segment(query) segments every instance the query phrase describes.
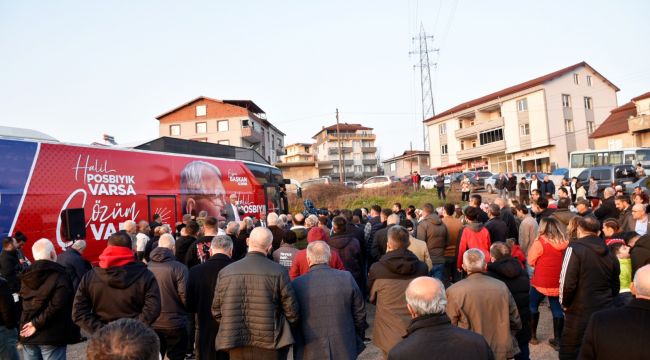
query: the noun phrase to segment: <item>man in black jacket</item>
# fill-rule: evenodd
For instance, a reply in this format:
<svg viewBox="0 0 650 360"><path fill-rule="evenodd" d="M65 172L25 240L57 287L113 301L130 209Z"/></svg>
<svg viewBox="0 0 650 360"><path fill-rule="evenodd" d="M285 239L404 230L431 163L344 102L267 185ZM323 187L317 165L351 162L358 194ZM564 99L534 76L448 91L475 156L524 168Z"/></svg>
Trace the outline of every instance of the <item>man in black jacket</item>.
<svg viewBox="0 0 650 360"><path fill-rule="evenodd" d="M166 355L171 360L183 360L188 346L187 315L186 306L186 290L189 273L187 267L175 259L174 254L175 239L169 234L163 234L159 240L159 246L151 252L148 267L155 277L160 291L161 305L161 313L152 325L152 327L160 339L160 352L163 359Z"/></svg>
<svg viewBox="0 0 650 360"><path fill-rule="evenodd" d="M209 216L204 219L203 227L204 231L202 236L192 242L192 243L187 250L184 258L177 258L177 260L185 264L189 268L191 268L206 261L209 257L209 250L212 239L217 235L218 231L217 229L218 221L216 217ZM182 242L183 238L179 238L178 242Z"/></svg>
<svg viewBox="0 0 650 360"><path fill-rule="evenodd" d="M486 274L505 283L513 297L516 303L522 323L522 328L516 333L515 337L517 341L521 352L515 356L515 359L529 359L529 342L531 338L530 319L531 319L530 306L530 281L526 272L522 267L519 261L511 256L510 248L504 242L496 242L491 245L490 249L491 261L487 266L487 270ZM556 340L561 337L556 333ZM554 324L554 329L556 328L556 324Z"/></svg>
<svg viewBox="0 0 650 360"><path fill-rule="evenodd" d="M438 279L427 277L418 277L410 282L405 293L408 312L411 314L412 320L402 341L392 348L388 355L388 360L407 360L423 358L425 353L438 359L447 359L451 360L460 359L494 359L493 352L483 337L477 333L452 325L450 320L446 314L446 296L443 284Z"/></svg>
<svg viewBox="0 0 650 360"><path fill-rule="evenodd" d="M76 240L68 249L57 256L56 262L66 268L66 271L72 282L74 291L76 291L83 276L92 268L90 263L83 258L82 255L86 247L86 243L85 240Z"/></svg>
<svg viewBox="0 0 650 360"><path fill-rule="evenodd" d="M211 309L212 305L219 272L228 265L232 263L233 245L231 237L227 236L217 236L211 241L210 253L211 257L204 263L196 266L190 269L188 286L187 291L187 310L192 313L196 313L198 320L198 330L199 334L197 348L197 358L203 360L228 360L228 355L224 352L218 352L215 348L215 340L219 329L219 325L212 316Z"/></svg>
<svg viewBox="0 0 650 360"><path fill-rule="evenodd" d="M506 201L501 198L496 198L493 203L498 205L500 210L500 218L506 225L508 230L507 234L507 238L512 238L518 242L519 233L517 223L514 216L512 209L508 206Z"/></svg>
<svg viewBox="0 0 650 360"><path fill-rule="evenodd" d="M18 293L20 289L20 280L18 276L22 271L22 267L19 262L18 253L15 244L15 240L10 237L3 238L2 247L2 252L0 252L0 276L4 277L8 283L11 293Z"/></svg>
<svg viewBox="0 0 650 360"><path fill-rule="evenodd" d="M176 239L175 252L175 257L180 261L187 265L186 261L188 252L197 239L197 235L200 228L198 223L193 220L189 220L186 225L181 231L181 236Z"/></svg>
<svg viewBox="0 0 650 360"><path fill-rule="evenodd" d="M636 298L624 307L604 310L594 313L588 324L579 358L587 360L598 359L648 359L647 346L647 339L650 339L650 322L646 320L650 318L650 266L645 266L637 272L631 285L631 289Z"/></svg>
<svg viewBox="0 0 650 360"><path fill-rule="evenodd" d="M131 241L129 237L118 232L109 237L107 246L99 257L99 266L88 272L82 279L75 296L72 317L76 324L89 334L93 333L110 322L120 318L135 318L150 326L159 316L161 307L160 292L155 277L142 262L137 262L131 247Z"/></svg>
<svg viewBox="0 0 650 360"><path fill-rule="evenodd" d="M492 243L497 242L505 242L508 236L508 230L507 226L504 221L500 217L500 211L499 207L496 203L489 206L488 211L489 221L485 225L490 235L490 239Z"/></svg>
<svg viewBox="0 0 650 360"><path fill-rule="evenodd" d="M487 213L481 209L482 199L481 195L477 194L472 194L470 197L470 204L469 206L475 207L478 211L477 222L483 224L485 224L489 219Z"/></svg>
<svg viewBox="0 0 650 360"><path fill-rule="evenodd" d="M30 268L21 278L22 285L20 294L23 300L23 308L20 335L26 358L31 359L43 358L48 359L54 359L65 358L67 345L80 341L79 329L72 321L71 316L74 293L73 287L64 267L55 262L57 256L52 243L46 239L39 239L32 247L32 252L35 261Z"/></svg>
<svg viewBox="0 0 650 360"><path fill-rule="evenodd" d="M615 255L609 251L602 239L598 237L600 229L600 223L595 219L589 217L578 220L578 239L570 243L565 253L560 279L560 302L565 309L565 323L563 335L560 342L559 359L573 359L577 358L589 318L595 312L610 306L620 289L619 275L620 271L619 261Z"/></svg>
<svg viewBox="0 0 650 360"><path fill-rule="evenodd" d="M7 281L4 278L0 277L0 359L18 360L19 358L16 346L17 340L17 328L18 322L16 305Z"/></svg>
<svg viewBox="0 0 650 360"><path fill-rule="evenodd" d="M606 187L603 192L603 199L600 205L594 212L595 216L601 223L605 220L611 218L618 219L620 212L616 207L615 200L615 189L611 187Z"/></svg>
<svg viewBox="0 0 650 360"><path fill-rule="evenodd" d="M370 216L364 228L364 242L366 246L365 254L371 254L372 245L376 234L379 230L385 227L381 220L381 216L382 208L378 205L372 205L370 212ZM367 264L368 270L375 261L371 256L367 256Z"/></svg>

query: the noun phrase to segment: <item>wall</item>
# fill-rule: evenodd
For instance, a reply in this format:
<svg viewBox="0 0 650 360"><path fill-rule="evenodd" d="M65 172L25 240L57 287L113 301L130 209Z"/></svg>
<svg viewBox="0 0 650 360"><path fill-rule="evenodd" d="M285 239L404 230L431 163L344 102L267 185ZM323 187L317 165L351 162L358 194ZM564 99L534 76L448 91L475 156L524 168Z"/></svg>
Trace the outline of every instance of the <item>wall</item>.
<svg viewBox="0 0 650 360"><path fill-rule="evenodd" d="M313 163L310 165L300 166L282 167L280 168L282 172L285 179L294 179L300 182L310 179L317 178L319 177L319 173L317 168L316 168Z"/></svg>
<svg viewBox="0 0 650 360"><path fill-rule="evenodd" d="M621 147L625 148L630 147L636 147L635 137L629 133L623 133L619 134L616 134L609 136L594 139L595 149L609 149L609 140L620 140L622 143Z"/></svg>

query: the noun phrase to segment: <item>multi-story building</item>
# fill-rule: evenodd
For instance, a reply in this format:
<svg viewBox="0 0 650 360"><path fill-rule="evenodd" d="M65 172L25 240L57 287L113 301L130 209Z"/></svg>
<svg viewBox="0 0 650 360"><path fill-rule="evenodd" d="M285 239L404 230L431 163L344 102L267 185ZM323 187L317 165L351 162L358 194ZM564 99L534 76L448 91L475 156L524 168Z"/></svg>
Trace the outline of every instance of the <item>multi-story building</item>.
<svg viewBox="0 0 650 360"><path fill-rule="evenodd" d="M584 61L560 70L458 105L424 121L428 128L432 167L444 172L453 169L488 169L492 171L550 171L555 168L569 166L569 152L594 147L594 141L588 137L617 105L616 93L619 89Z"/></svg>
<svg viewBox="0 0 650 360"><path fill-rule="evenodd" d="M285 146L285 155L281 156L280 161L274 165L282 170L284 178L293 179L300 181L321 177L327 175L319 173L319 169L316 165L316 160L312 150L313 144L305 143L296 143Z"/></svg>
<svg viewBox="0 0 650 360"><path fill-rule="evenodd" d="M279 157L284 154L284 133L270 123L266 118L266 113L251 100L219 100L201 96L156 117L159 122L159 135L198 141L209 142L253 149L260 153L270 164L278 161Z"/></svg>
<svg viewBox="0 0 650 360"><path fill-rule="evenodd" d="M409 175L413 172L417 172L422 175L429 175L436 172L429 167L430 162L429 160L430 154L428 151L418 150L407 150L401 155L382 161L385 175L401 177Z"/></svg>
<svg viewBox="0 0 650 360"><path fill-rule="evenodd" d="M316 158L317 167L322 171L330 170L329 176L335 179L339 179L339 164L341 163L344 168L344 174L346 179L360 179L376 175L378 170L377 157L377 149L375 145L376 135L372 133L372 128L356 124L340 123L337 130L337 125L323 127L317 134L312 137L315 141L313 145L313 152ZM343 155L341 159L339 156L339 138L340 140L340 151Z"/></svg>
<svg viewBox="0 0 650 360"><path fill-rule="evenodd" d="M629 102L619 107L612 110L607 118L589 137L595 141L595 149L608 149L612 150L633 147L650 147L650 91L644 94L634 98Z"/></svg>

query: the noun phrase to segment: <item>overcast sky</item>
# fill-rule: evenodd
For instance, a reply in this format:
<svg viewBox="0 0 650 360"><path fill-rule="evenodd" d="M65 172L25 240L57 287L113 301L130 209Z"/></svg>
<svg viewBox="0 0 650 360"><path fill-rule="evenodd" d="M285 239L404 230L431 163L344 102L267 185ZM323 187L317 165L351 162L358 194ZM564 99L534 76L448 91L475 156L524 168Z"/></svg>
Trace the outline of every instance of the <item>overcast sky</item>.
<svg viewBox="0 0 650 360"><path fill-rule="evenodd" d="M619 105L650 89L650 56L648 19L650 1L484 1L454 0L332 1L22 1L0 0L0 125L34 128L67 142L88 143L101 140L102 133L112 134L121 144L158 137L156 116L200 95L221 99L251 99L266 111L269 120L287 134L286 143L308 141L323 126L335 123L334 112L339 107L341 121L374 127L383 159L410 148L422 148L422 132L419 75L412 67L418 58L408 55L421 22L434 39L433 46L441 51L431 57L438 65L433 74L436 111L440 112L457 104L585 60L622 90L618 94Z"/></svg>

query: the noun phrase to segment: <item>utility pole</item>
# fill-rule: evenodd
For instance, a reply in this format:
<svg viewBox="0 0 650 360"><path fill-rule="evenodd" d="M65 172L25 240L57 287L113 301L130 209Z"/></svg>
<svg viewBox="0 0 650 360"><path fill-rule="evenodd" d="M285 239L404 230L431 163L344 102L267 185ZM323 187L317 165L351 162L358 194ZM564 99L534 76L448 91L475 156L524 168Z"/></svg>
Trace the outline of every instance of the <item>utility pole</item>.
<svg viewBox="0 0 650 360"><path fill-rule="evenodd" d="M340 184L343 184L345 180L345 168L343 164L343 157L341 141L339 122L339 111L337 107L336 112L336 128L338 145L339 161L339 178Z"/></svg>
<svg viewBox="0 0 650 360"><path fill-rule="evenodd" d="M428 150L428 138L427 127L424 121L435 115L433 91L432 91L431 66L429 55L429 52L439 52L439 49L434 49L429 47L429 41L432 41L434 37L430 35L427 35L423 25L421 24L420 32L417 37L412 38L413 41L419 41L419 49L410 52L410 54L415 54L419 55L419 62L414 67L420 67L421 93L422 109L423 131L423 142L424 150ZM438 64L434 63L434 67Z"/></svg>

